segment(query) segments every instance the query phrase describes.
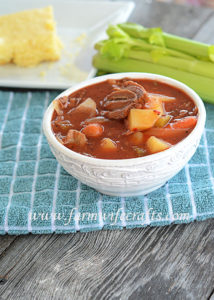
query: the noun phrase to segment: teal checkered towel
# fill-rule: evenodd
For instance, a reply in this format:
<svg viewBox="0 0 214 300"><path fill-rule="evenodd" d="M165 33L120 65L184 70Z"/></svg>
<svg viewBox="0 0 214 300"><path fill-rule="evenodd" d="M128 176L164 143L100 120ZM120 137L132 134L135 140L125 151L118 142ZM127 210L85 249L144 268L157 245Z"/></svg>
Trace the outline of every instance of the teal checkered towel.
<svg viewBox="0 0 214 300"><path fill-rule="evenodd" d="M150 225L154 226L167 225L174 223L185 223L214 217L214 106L206 104L207 112L207 118L206 129L196 154L180 173L169 181L161 188L145 196L131 197L125 198L102 195L91 188L81 183L67 173L57 162L50 150L46 140L42 133L42 117L49 103L59 93L55 92L10 92L0 91L0 234L26 234L30 232L35 233L66 233L79 231L89 231L105 229L116 229L140 227Z"/></svg>

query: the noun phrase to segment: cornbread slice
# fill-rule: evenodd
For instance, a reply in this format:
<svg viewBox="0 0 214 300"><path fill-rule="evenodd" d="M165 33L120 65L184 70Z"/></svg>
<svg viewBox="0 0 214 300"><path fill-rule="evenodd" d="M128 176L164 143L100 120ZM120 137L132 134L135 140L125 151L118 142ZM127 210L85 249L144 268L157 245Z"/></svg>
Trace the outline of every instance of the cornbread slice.
<svg viewBox="0 0 214 300"><path fill-rule="evenodd" d="M53 14L53 8L50 6L39 9L28 10L8 15L0 16L0 64L5 64L11 62L19 66L25 67L34 66L43 61L57 61L60 57L62 44L57 36Z"/></svg>

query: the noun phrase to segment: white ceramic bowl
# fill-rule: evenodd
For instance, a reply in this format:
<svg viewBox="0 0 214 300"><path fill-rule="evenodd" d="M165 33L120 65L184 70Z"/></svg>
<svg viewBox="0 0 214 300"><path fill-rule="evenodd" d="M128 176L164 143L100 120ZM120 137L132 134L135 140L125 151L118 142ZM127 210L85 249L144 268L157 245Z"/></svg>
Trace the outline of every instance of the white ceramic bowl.
<svg viewBox="0 0 214 300"><path fill-rule="evenodd" d="M56 158L66 171L85 184L92 187L102 193L117 196L123 196L144 195L162 186L168 180L178 173L192 157L198 147L203 130L205 125L206 113L203 102L197 94L191 89L182 83L167 77L152 74L142 73L120 73L102 76L88 80L72 87L60 94L57 98L63 96L68 95L77 90L83 87L109 79L120 79L124 77L135 78L141 78L152 79L169 84L182 90L192 98L198 108L198 121L196 126L192 132L183 140L169 149L162 152L144 157L130 159L112 160L98 159L85 156L68 149L58 142L53 133L51 127L51 120L53 112L53 104L51 103L44 116L43 123L43 129L51 149Z"/></svg>

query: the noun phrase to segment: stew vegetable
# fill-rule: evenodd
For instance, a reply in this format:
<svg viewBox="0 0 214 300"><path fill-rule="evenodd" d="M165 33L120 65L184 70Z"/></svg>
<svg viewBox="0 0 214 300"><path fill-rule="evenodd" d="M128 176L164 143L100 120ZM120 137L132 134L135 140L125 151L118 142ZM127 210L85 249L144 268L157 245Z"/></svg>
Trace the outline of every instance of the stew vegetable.
<svg viewBox="0 0 214 300"><path fill-rule="evenodd" d="M172 86L158 81L147 79L136 79L124 78L117 80L108 80L85 87L73 93L68 96L64 96L54 100L54 112L52 118L52 129L58 141L68 148L81 154L97 158L110 159L123 159L134 158L148 155L163 151L171 147L189 135L196 125L198 110L192 99L182 91Z"/></svg>

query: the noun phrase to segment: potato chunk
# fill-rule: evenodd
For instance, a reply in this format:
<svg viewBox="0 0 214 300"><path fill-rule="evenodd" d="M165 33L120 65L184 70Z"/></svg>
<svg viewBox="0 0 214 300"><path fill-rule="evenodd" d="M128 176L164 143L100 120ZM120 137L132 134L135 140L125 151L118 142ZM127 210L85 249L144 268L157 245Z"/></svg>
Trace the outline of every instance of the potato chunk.
<svg viewBox="0 0 214 300"><path fill-rule="evenodd" d="M155 137L156 136L152 136L147 140L146 145L147 148L149 153L151 154L155 153L160 152L169 148L170 148L171 145L168 143L160 139Z"/></svg>
<svg viewBox="0 0 214 300"><path fill-rule="evenodd" d="M142 132L136 132L128 136L128 140L131 145L140 145L142 144L144 140L144 136Z"/></svg>
<svg viewBox="0 0 214 300"><path fill-rule="evenodd" d="M109 138L104 138L101 140L101 144L100 145L102 150L107 151L105 152L112 151L110 152L115 151L117 150L117 146L115 142Z"/></svg>
<svg viewBox="0 0 214 300"><path fill-rule="evenodd" d="M151 109L131 109L128 118L128 126L129 130L133 131L136 130L142 131L150 128L153 127L155 123L158 119L160 117L159 114Z"/></svg>
<svg viewBox="0 0 214 300"><path fill-rule="evenodd" d="M89 117L92 117L96 115L96 103L93 99L89 98L87 98L87 99L76 107L75 112L86 113L87 113Z"/></svg>

